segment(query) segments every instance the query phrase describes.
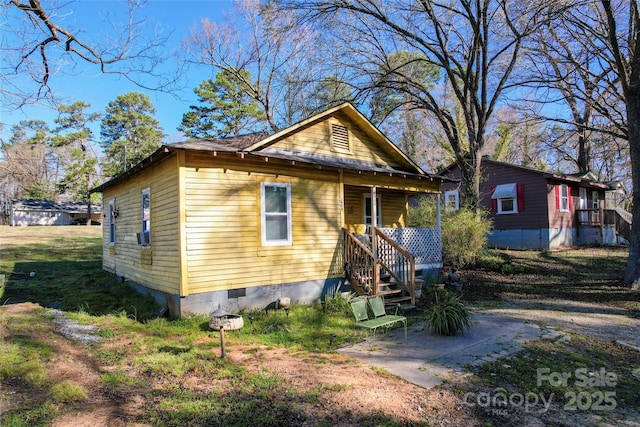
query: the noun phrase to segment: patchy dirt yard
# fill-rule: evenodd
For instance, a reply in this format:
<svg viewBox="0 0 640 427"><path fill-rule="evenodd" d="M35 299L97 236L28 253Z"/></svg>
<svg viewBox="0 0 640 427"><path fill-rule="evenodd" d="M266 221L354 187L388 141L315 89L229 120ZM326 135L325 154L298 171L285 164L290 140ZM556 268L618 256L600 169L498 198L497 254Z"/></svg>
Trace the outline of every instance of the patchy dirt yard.
<svg viewBox="0 0 640 427"><path fill-rule="evenodd" d="M469 426L493 425L542 426L551 422L555 425L629 426L640 425L640 413L628 410L599 414L563 411L562 405L552 405L547 413L543 414L510 409L508 417L498 411L482 409L464 403L464 394L491 393L496 390L478 382L472 374L451 376L442 386L426 390L389 374L334 353L293 352L282 348L269 348L262 346L235 346L228 350L225 364L215 366L220 369L241 368L247 374L277 379L282 391L281 401L270 402L297 413L284 413L285 425L326 426L394 425ZM44 424L61 427L178 425L174 420L162 419L162 410L150 419L150 408L163 407L166 390L180 389L180 393L191 393L196 397L222 395L243 387L234 382L234 375L211 377L204 366L177 376L146 372L132 359L124 365L107 363L103 354L135 354L143 335L129 333L112 337L90 345L79 342L77 336L73 336L74 322L60 323L60 318L34 304L24 303L0 307L0 340L8 342L17 339L52 347L51 357L45 365L49 385L67 381L88 391L86 398L76 402L56 402L56 415ZM50 399L45 388L34 394L34 388L16 381L5 381L0 396L1 415L15 408ZM104 375L123 373L130 379L115 387L105 383ZM210 358L219 360L219 348L213 346ZM257 399L256 395L246 396L240 393L232 399ZM224 419L219 418L206 425L226 425ZM512 306L511 310L527 315L527 311ZM177 348L165 348L167 352L179 352ZM217 341L217 337L211 336L205 340ZM626 321L621 332L630 325Z"/></svg>
<svg viewBox="0 0 640 427"><path fill-rule="evenodd" d="M443 426L640 426L640 350L640 293L623 289L616 277L622 263L614 250L604 255L592 254L560 257L556 254L511 253L498 265L503 271L464 272L466 299L479 309L535 323L558 334L532 342L522 353L484 365L477 371L450 376L441 386L426 390L387 373L332 352L305 352L258 345L229 345L226 359L220 359L219 335L201 331L196 342L186 342L178 334L125 319L127 326L119 326L117 316L87 317L90 323L101 322L95 331L85 330L34 303L0 305L0 359L17 361L4 371L0 363L0 425L107 426L197 426L201 425L382 426L418 425ZM609 411L567 410L566 402L557 401L544 413L538 405L531 412L516 406L482 408L465 403L465 396L483 394L494 397L499 389L513 397L528 392L565 394L574 390L565 388L535 388L537 366L573 373L577 367L597 368L603 366L618 375L617 387L598 386L587 390L589 399L599 392L614 391L617 407ZM84 343L71 333L84 331L100 341Z"/></svg>
<svg viewBox="0 0 640 427"><path fill-rule="evenodd" d="M426 390L384 372L360 364L337 354L292 353L280 348L231 348L226 355L229 361L244 368L249 372L278 378L284 388L306 397L294 403L300 410L300 425L316 426L321 425L353 426L368 425L394 425L475 426L480 424L470 409L461 405L460 397L446 388ZM206 394L214 390L219 393L232 392L234 386L232 379L209 381L206 372L190 372L177 378L164 376L149 376L129 364L126 374L131 378L138 378L127 387L120 387L116 390L106 386L101 376L120 368L106 364L95 354L101 350L125 349L135 345L136 337L130 334L104 340L100 343L89 346L69 340L56 331L60 326L49 321L42 323L43 309L34 304L25 303L0 307L0 339L10 341L16 331L12 331L10 325L20 319L32 318L41 323L19 333L24 337L53 347L52 357L46 364L47 376L52 384L65 380L82 387L89 392L86 400L63 406L58 416L50 420L52 426L143 426L152 424L147 422L149 408L159 403L160 390L177 385L198 395ZM33 389L18 382L5 383L0 394L0 408L2 413L45 397L33 395ZM219 357L219 349L211 350Z"/></svg>

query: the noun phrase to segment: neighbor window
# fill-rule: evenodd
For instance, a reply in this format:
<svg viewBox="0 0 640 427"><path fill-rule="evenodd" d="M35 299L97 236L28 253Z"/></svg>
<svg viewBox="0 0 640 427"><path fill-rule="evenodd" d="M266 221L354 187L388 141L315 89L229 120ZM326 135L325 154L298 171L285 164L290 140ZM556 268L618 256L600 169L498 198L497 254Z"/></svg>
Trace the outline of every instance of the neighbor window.
<svg viewBox="0 0 640 427"><path fill-rule="evenodd" d="M364 225L372 225L372 220L373 216L371 198L370 194L364 197ZM379 228L382 224L381 203L381 198L379 194L376 198L376 224Z"/></svg>
<svg viewBox="0 0 640 427"><path fill-rule="evenodd" d="M262 230L262 245L266 246L291 245L292 241L291 230L291 188L290 184L272 183L261 183L261 208Z"/></svg>
<svg viewBox="0 0 640 427"><path fill-rule="evenodd" d="M444 197L445 211L457 211L459 208L459 194L458 190L451 190L445 192Z"/></svg>
<svg viewBox="0 0 640 427"><path fill-rule="evenodd" d="M108 222L109 220L109 244L114 245L116 241L115 234L116 222L115 224L116 218L116 210L115 199L111 199L109 203Z"/></svg>
<svg viewBox="0 0 640 427"><path fill-rule="evenodd" d="M500 184L493 189L491 197L492 201L492 210L500 214L509 214L518 213L519 207L523 206L523 195L520 193L520 203L518 197L519 189L516 183L510 183L508 184Z"/></svg>
<svg viewBox="0 0 640 427"><path fill-rule="evenodd" d="M559 186L559 210L562 212L569 212L570 208L570 201L569 203L570 198L569 187L565 184L563 184Z"/></svg>
<svg viewBox="0 0 640 427"><path fill-rule="evenodd" d="M144 189L141 194L141 230L139 243L144 246L150 245L150 189Z"/></svg>

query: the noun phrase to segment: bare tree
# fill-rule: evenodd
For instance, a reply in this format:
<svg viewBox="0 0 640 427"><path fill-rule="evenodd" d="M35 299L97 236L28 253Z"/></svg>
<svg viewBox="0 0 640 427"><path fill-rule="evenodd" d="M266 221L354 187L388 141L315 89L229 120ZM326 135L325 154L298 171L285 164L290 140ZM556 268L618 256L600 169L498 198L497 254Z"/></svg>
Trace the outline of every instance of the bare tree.
<svg viewBox="0 0 640 427"><path fill-rule="evenodd" d="M24 121L12 127L12 135L9 141L3 141L1 148L0 175L0 191L7 199L20 198L54 200L56 195L55 158L48 146L49 140L49 127L45 122L38 120Z"/></svg>
<svg viewBox="0 0 640 427"><path fill-rule="evenodd" d="M106 40L96 40L85 34L82 29L73 27L66 19L70 11L69 4L59 4L54 0L44 4L39 0L7 0L0 6L3 16L3 31L5 35L0 50L3 59L0 66L0 94L4 107L19 108L30 103L55 99L51 86L52 79L56 74L72 72L81 65L94 65L100 73L116 74L144 88L157 90L170 88L177 80L178 74L160 73L156 69L167 57L166 52L162 49L169 35L158 29L152 34L144 35L145 19L137 17L142 5L140 0L127 0L126 19L120 24L112 23L112 30ZM90 28L92 23L86 22L86 28Z"/></svg>
<svg viewBox="0 0 640 427"><path fill-rule="evenodd" d="M594 3L594 9L598 11L599 25L591 29L591 40L606 48L603 60L608 59L612 60L611 64L618 78L626 108L626 114L627 134L632 171L633 201L632 217L635 224L640 224L640 50L640 9L637 0L628 0L612 2L608 0L600 0L599 4ZM632 231L627 269L625 276L625 283L632 288L640 288L640 227L633 227Z"/></svg>
<svg viewBox="0 0 640 427"><path fill-rule="evenodd" d="M555 141L550 141L552 149L556 150L561 158L572 163L578 171L584 173L593 169L601 160L593 156L597 154L609 157L601 144L604 139L614 141L626 133L623 96L614 71L614 65L602 44L591 39L591 24L597 27L600 13L588 1L566 8L560 3L550 5L549 19L544 22L543 29L531 38L525 49L526 57L523 75L527 74L522 83L522 87L532 87L532 93L527 96L527 106L535 106L535 113L530 116L549 122L558 132L562 126L566 131L556 133L560 138ZM559 13L553 13L559 8L565 8ZM601 134L608 134L607 139Z"/></svg>
<svg viewBox="0 0 640 427"><path fill-rule="evenodd" d="M540 5L536 2L507 2L495 0L478 0L473 2L462 0L433 1L375 0L309 0L291 2L285 1L282 5L306 12L306 19L323 22L326 28L336 28L342 41L348 42L349 61L344 63L361 75L374 76L396 51L403 50L416 53L407 57L409 63L388 67L388 76L399 83L394 88L403 92L412 108L427 112L435 117L462 171L467 203L474 207L479 205L480 166L492 114L505 93L510 87L510 79L519 57L524 39L538 27ZM438 91L430 87L432 83L414 79L405 72L411 64L422 61L437 68L443 77ZM378 76L367 81L361 80L363 90L373 88Z"/></svg>
<svg viewBox="0 0 640 427"><path fill-rule="evenodd" d="M309 102L305 101L314 90L315 84L323 79L316 69L321 62L314 62L314 54L321 44L321 40L304 25L299 25L294 21L292 12L277 11L271 6L262 7L258 0L244 0L235 2L235 15L227 17L226 24L215 23L205 19L200 27L193 30L191 35L183 42L183 49L188 63L212 67L215 75L218 71L224 71L231 74L247 88L247 95L261 106L270 130L276 131L305 117L313 108ZM249 71L252 78L248 80L247 75L243 70Z"/></svg>
<svg viewBox="0 0 640 427"><path fill-rule="evenodd" d="M555 121L572 127L566 134L578 133L578 163L581 168L592 165L593 147L601 151L601 169L607 171L617 159L625 165L626 149L630 160L633 201L632 215L634 223L640 224L640 20L638 0L583 0L565 9L561 15L548 21L550 25L545 30L547 36L537 53L537 70L542 77L537 83L544 84L546 89L557 96L551 101L563 100L571 112L568 118L554 117ZM625 282L629 287L640 288L640 227L633 227ZM604 145L614 148L605 153ZM627 141L628 147L621 146L620 141Z"/></svg>

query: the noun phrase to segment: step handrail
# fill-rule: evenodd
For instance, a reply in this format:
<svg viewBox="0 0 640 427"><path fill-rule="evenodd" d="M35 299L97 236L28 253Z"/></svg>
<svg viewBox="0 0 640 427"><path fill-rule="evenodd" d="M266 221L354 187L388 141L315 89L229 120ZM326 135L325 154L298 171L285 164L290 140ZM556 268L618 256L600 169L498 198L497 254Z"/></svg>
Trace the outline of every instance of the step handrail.
<svg viewBox="0 0 640 427"><path fill-rule="evenodd" d="M379 282L379 269L377 265L377 260L373 252L352 233L347 229L343 227L344 243L344 254L345 272L352 285L359 294L372 295L376 295ZM357 276L355 272L360 270L363 270L367 272L371 271L371 276L367 277Z"/></svg>
<svg viewBox="0 0 640 427"><path fill-rule="evenodd" d="M411 304L415 306L415 259L413 255L375 226L374 230L377 241L377 245L380 262L386 266L389 272L396 281L401 286L408 292L411 298ZM391 257L395 258L392 264L396 266L403 277L400 277L391 270L386 264L392 262ZM390 259L383 259L386 257Z"/></svg>
<svg viewBox="0 0 640 427"><path fill-rule="evenodd" d="M415 292L411 292L412 287L407 285L392 269L392 268L375 255L368 246L363 243L352 233L347 229L343 227L344 239L344 250L345 272L352 284L360 288L356 292L368 295L378 295L380 282L381 271L393 278L410 293L412 304L415 304ZM370 277L364 277L355 273L361 271L371 272ZM362 252L358 255L356 251Z"/></svg>

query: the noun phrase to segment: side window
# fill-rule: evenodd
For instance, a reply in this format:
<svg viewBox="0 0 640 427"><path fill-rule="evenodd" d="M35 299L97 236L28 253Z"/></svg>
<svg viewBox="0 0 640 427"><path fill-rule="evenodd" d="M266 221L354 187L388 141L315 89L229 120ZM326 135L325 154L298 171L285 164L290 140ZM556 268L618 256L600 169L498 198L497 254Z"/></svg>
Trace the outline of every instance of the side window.
<svg viewBox="0 0 640 427"><path fill-rule="evenodd" d="M269 183L263 182L261 185L261 198L262 246L283 246L292 244L291 192L291 188L290 184L284 183Z"/></svg>
<svg viewBox="0 0 640 427"><path fill-rule="evenodd" d="M515 198L501 198L500 200L499 198L498 209L498 213L517 213L517 210L515 202Z"/></svg>
<svg viewBox="0 0 640 427"><path fill-rule="evenodd" d="M495 187L492 191L491 197L492 207L492 211L501 214L513 214L524 210L524 187L522 184L511 183L507 184L501 184Z"/></svg>
<svg viewBox="0 0 640 427"><path fill-rule="evenodd" d="M562 212L569 212L570 208L569 196L570 197L568 185L564 184L561 184L559 190L559 210Z"/></svg>
<svg viewBox="0 0 640 427"><path fill-rule="evenodd" d="M450 211L457 211L459 208L459 194L458 190L451 190L445 192L444 203L445 201L445 210Z"/></svg>
<svg viewBox="0 0 640 427"><path fill-rule="evenodd" d="M141 192L141 231L139 235L139 244L145 246L150 246L150 191L148 188Z"/></svg>
<svg viewBox="0 0 640 427"><path fill-rule="evenodd" d="M108 219L109 223L109 241L110 245L114 245L116 242L116 220L117 216L116 201L115 199L111 199L109 203Z"/></svg>

